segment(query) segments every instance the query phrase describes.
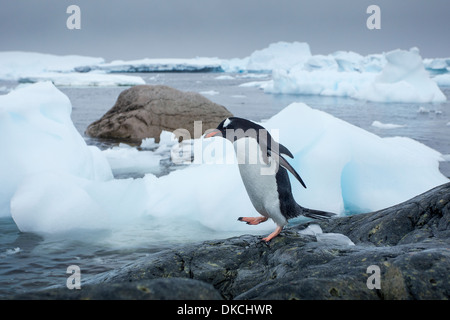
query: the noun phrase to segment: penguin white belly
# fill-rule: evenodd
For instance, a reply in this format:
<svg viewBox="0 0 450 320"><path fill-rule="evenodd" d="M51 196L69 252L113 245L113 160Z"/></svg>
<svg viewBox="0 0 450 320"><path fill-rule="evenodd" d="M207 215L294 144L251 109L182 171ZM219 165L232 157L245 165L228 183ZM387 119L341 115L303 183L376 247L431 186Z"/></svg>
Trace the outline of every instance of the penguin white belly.
<svg viewBox="0 0 450 320"><path fill-rule="evenodd" d="M269 158L269 164L264 163L259 145L255 139L249 137L239 139L233 143L238 161L238 165L243 182L249 197L256 210L263 216L273 219L276 224L280 226L286 225L287 221L280 211L280 205L275 170L270 170L271 166L275 164L271 162Z"/></svg>

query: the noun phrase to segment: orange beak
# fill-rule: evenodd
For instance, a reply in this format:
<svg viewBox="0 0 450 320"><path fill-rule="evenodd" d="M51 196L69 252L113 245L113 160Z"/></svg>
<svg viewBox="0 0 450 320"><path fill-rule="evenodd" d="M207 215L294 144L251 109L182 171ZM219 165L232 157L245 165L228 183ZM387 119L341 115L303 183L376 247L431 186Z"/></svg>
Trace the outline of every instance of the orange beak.
<svg viewBox="0 0 450 320"><path fill-rule="evenodd" d="M204 138L209 138L215 136L219 134L221 134L221 132L219 130L215 129L204 136L206 137Z"/></svg>

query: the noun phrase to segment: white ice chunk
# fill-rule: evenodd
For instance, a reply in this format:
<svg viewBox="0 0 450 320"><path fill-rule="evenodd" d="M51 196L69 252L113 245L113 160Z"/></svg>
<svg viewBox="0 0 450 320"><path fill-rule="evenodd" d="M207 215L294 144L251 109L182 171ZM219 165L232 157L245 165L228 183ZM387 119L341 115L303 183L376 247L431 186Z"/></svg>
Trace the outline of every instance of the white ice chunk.
<svg viewBox="0 0 450 320"><path fill-rule="evenodd" d="M132 147L119 147L121 146L103 150L103 154L107 159L112 170L115 175L127 174L128 173L143 174L150 173L157 174L161 172L160 163L162 156L151 151L140 151Z"/></svg>
<svg viewBox="0 0 450 320"><path fill-rule="evenodd" d="M429 76L425 70L420 56L417 49L413 47L410 51L396 50L390 52L385 55L386 63L380 73L372 72L355 72L356 66L339 66L344 71L339 71L332 69L321 68L313 71L298 66L287 70L274 70L273 75L273 84L265 85L264 90L269 93L300 94L307 94L333 96L346 96L358 99L382 102L441 102L447 99L434 81Z"/></svg>
<svg viewBox="0 0 450 320"><path fill-rule="evenodd" d="M395 50L386 54L387 63L382 71L370 85L355 94L355 98L381 102L439 102L446 101L446 98L435 82L431 80L423 65L422 59L420 56L417 48L413 48L409 51L399 50Z"/></svg>
<svg viewBox="0 0 450 320"><path fill-rule="evenodd" d="M207 95L211 96L218 95L219 93L218 91L212 90L207 90L209 91L204 91L198 92L203 95Z"/></svg>
<svg viewBox="0 0 450 320"><path fill-rule="evenodd" d="M305 229L298 231L299 234L306 235L311 235L315 236L315 235L323 233L323 232L320 226L316 224L310 224Z"/></svg>
<svg viewBox="0 0 450 320"><path fill-rule="evenodd" d="M448 73L444 74L440 74L433 77L432 80L433 80L440 86L445 87L449 87L450 85L450 74Z"/></svg>
<svg viewBox="0 0 450 320"><path fill-rule="evenodd" d="M315 224L311 224L306 228L304 229L299 231L298 233L304 235L310 235L315 236L318 242L327 244L338 245L355 245L348 237L342 234L336 233L323 233L323 232L320 226Z"/></svg>
<svg viewBox="0 0 450 320"><path fill-rule="evenodd" d="M371 125L378 128L383 129L393 129L405 127L405 125L396 124L388 123L383 123L379 121L373 121Z"/></svg>
<svg viewBox="0 0 450 320"><path fill-rule="evenodd" d="M51 72L64 72L74 72L77 67L92 64L99 64L104 62L103 58L90 57L73 55L63 56L31 52L9 51L4 52L0 52L0 79L16 80L22 77L32 74L39 74Z"/></svg>
<svg viewBox="0 0 450 320"><path fill-rule="evenodd" d="M0 216L9 215L9 201L19 185L28 175L46 171L55 172L65 172L77 176L95 180L105 180L112 178L111 170L107 162L96 147L88 147L74 126L70 117L72 108L69 99L49 82L45 82L27 86L13 91L6 95L0 96L0 145L2 145L2 154L0 161Z"/></svg>
<svg viewBox="0 0 450 320"><path fill-rule="evenodd" d="M142 85L146 83L142 78L137 76L119 75L104 74L92 72L93 73L51 73L31 74L20 78L18 82L27 83L33 83L43 81L50 81L57 86L104 86L102 87L111 86L125 86Z"/></svg>
<svg viewBox="0 0 450 320"><path fill-rule="evenodd" d="M242 59L234 59L223 63L223 70L230 72L266 72L278 69L289 69L297 65L303 66L311 56L309 45L307 43L295 42L290 43L286 42L271 43L267 48L254 51L249 57Z"/></svg>
<svg viewBox="0 0 450 320"><path fill-rule="evenodd" d="M128 61L117 60L109 63L95 64L85 67L91 70L102 70L108 72L154 72L181 71L185 72L204 71L221 71L222 60L217 58L198 57L193 59L174 58L152 59L147 58Z"/></svg>
<svg viewBox="0 0 450 320"><path fill-rule="evenodd" d="M323 233L319 234L316 234L316 238L318 242L327 244L336 245L347 245L354 246L355 244L346 236L342 234L336 233Z"/></svg>
<svg viewBox="0 0 450 320"><path fill-rule="evenodd" d="M234 78L233 76L229 75L223 75L215 77L216 80L233 80Z"/></svg>

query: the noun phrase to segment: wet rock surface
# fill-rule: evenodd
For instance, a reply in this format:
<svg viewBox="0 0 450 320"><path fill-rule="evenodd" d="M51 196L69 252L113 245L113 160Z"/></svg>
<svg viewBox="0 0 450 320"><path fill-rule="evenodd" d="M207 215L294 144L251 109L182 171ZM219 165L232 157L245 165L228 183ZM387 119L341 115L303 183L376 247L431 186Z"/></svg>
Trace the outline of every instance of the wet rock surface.
<svg viewBox="0 0 450 320"><path fill-rule="evenodd" d="M396 299L448 299L450 295L450 197L450 183L433 189L406 202L377 212L334 218L328 221L313 221L289 227L267 244L261 241L262 237L249 235L185 245L151 255L123 268L99 275L86 284L74 295L66 288L46 290L27 294L26 298L115 299L183 299L187 296L192 299ZM319 225L324 233L316 234L301 231L311 225ZM379 268L378 280L374 278L377 272L367 271L371 265ZM337 234L341 237L323 237Z"/></svg>

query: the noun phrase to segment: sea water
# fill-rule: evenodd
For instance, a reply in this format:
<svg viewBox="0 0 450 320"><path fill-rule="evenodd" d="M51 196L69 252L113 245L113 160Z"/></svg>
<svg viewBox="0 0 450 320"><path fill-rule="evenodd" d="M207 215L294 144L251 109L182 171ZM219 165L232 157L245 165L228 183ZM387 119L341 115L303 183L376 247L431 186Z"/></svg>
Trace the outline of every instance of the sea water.
<svg viewBox="0 0 450 320"><path fill-rule="evenodd" d="M240 233L214 231L202 226L189 225L169 233L159 231L164 229L149 217L145 217L136 222L116 230L89 232L73 232L63 235L48 236L19 232L12 218L0 218L0 299L10 295L55 286L65 286L68 277L67 268L71 265L79 265L81 272L81 284L98 274L126 265L140 258L184 243L235 236ZM148 73L139 75L149 84L159 84L166 85L185 91L200 92L211 100L224 106L236 116L263 122L271 117L293 102L303 102L314 108L321 110L382 137L393 136L410 137L446 155L450 153L450 88L441 88L447 98L446 102L433 104L415 103L381 103L361 101L343 97L334 97L266 94L256 86L240 86L250 82L270 80L270 74L229 74L225 75L218 73ZM104 149L113 146L114 142L95 139L86 136L84 132L89 124L98 119L113 106L118 96L127 87L60 87L59 89L69 97L73 106L72 119L77 129L89 144ZM5 94L18 83L0 81L0 94ZM440 162L440 171L450 178L450 161ZM383 124L395 124L394 129L372 124L375 120ZM147 235L153 234L149 242ZM158 224L165 223L161 219ZM252 233L250 227L248 233Z"/></svg>

